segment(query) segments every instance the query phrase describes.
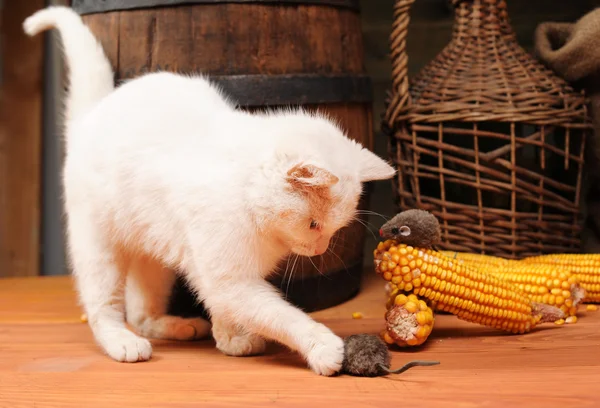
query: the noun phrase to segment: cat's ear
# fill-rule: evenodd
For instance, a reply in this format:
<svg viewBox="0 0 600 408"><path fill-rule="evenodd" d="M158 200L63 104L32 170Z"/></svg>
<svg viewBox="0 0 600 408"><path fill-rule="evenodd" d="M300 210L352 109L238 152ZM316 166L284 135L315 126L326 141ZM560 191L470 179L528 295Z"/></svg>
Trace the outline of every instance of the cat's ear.
<svg viewBox="0 0 600 408"><path fill-rule="evenodd" d="M365 182L377 180L384 180L389 179L396 174L396 170L385 161L375 154L366 148L362 148L359 152L358 164L359 168L359 177L361 182Z"/></svg>
<svg viewBox="0 0 600 408"><path fill-rule="evenodd" d="M322 168L311 164L301 163L295 165L288 170L286 180L295 187L316 187L323 188L332 186L338 182L339 178L330 172Z"/></svg>

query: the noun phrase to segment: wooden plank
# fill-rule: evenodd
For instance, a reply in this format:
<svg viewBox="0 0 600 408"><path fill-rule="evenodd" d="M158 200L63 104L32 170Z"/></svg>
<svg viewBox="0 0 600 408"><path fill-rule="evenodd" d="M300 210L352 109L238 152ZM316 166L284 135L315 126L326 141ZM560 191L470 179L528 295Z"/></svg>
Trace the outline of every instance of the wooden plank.
<svg viewBox="0 0 600 408"><path fill-rule="evenodd" d="M117 72L117 79L135 77L142 73L160 70L191 73L199 71L210 75L297 74L363 74L364 70L360 16L348 10L325 7L262 7L246 4L226 4L203 6L185 6L127 11L84 16L84 20L100 40ZM119 26L117 30L114 25L117 19Z"/></svg>
<svg viewBox="0 0 600 408"><path fill-rule="evenodd" d="M22 21L46 3L42 0L4 2L0 28L2 40L3 64L2 71L3 79L0 91L0 276L30 276L39 274L40 232L40 171L42 123L43 35L30 39L22 32Z"/></svg>
<svg viewBox="0 0 600 408"><path fill-rule="evenodd" d="M308 5L315 4L325 6L348 8L352 10L360 11L359 0L106 0L99 2L96 0L74 0L73 7L79 14L85 14L98 13L121 10L127 10L158 7L163 6L174 6L179 5L202 4L237 3L260 3L269 5L275 3L278 5Z"/></svg>
<svg viewBox="0 0 600 408"><path fill-rule="evenodd" d="M392 366L397 367L411 360L438 360L442 364L432 367L416 367L400 375L380 378L361 378L346 376L326 378L312 374L297 354L271 344L264 355L244 358L226 357L214 348L214 341L180 342L152 341L155 354L150 362L131 364L117 363L104 356L93 341L89 327L79 321L80 314L70 278L50 278L7 279L0 282L0 407L102 408L114 405L132 408L145 407L276 407L333 406L340 402L344 408L410 406L448 408L465 407L512 408L563 407L575 404L579 407L596 407L600 399L596 391L600 372L600 353L594 352L600 343L600 312L581 311L577 324L558 326L546 324L525 335L511 335L460 321L452 316L438 316L431 336L424 347L407 350L392 349ZM314 317L342 336L357 333L377 333L382 328L385 298L382 280L368 269L364 290L358 297L340 306L314 313ZM364 319L353 320L350 314L355 311L363 312Z"/></svg>

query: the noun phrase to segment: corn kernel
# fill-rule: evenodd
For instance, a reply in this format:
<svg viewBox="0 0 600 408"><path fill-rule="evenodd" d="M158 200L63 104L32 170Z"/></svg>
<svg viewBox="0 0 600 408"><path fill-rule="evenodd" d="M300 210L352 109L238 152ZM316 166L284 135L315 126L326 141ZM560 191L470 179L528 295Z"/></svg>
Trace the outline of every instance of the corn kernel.
<svg viewBox="0 0 600 408"><path fill-rule="evenodd" d="M418 345L419 341L416 337L411 339L406 340L406 344L410 346L413 346Z"/></svg>
<svg viewBox="0 0 600 408"><path fill-rule="evenodd" d="M425 338L427 337L429 333L428 326L420 326L415 335L416 337L420 339Z"/></svg>
<svg viewBox="0 0 600 408"><path fill-rule="evenodd" d="M394 341L386 331L383 335L383 338L386 343L390 344L394 344Z"/></svg>
<svg viewBox="0 0 600 408"><path fill-rule="evenodd" d="M565 319L565 323L569 324L573 324L576 323L578 319L577 316L570 316Z"/></svg>
<svg viewBox="0 0 600 408"><path fill-rule="evenodd" d="M403 294L400 294L396 296L395 301L394 303L399 306L402 306L406 304L408 300L407 296Z"/></svg>
<svg viewBox="0 0 600 408"><path fill-rule="evenodd" d="M410 313L414 313L418 311L419 309L418 304L412 301L408 301L404 306L406 310Z"/></svg>

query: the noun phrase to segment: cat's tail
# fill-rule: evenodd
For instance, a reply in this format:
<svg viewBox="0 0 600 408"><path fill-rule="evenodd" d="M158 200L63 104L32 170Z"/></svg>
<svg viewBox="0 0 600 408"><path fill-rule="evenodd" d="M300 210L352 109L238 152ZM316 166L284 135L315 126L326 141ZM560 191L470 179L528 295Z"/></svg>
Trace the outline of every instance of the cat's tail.
<svg viewBox="0 0 600 408"><path fill-rule="evenodd" d="M90 109L104 97L112 92L114 88L114 75L110 62L106 56L101 45L76 12L67 7L59 6L51 6L36 12L24 21L23 26L25 33L32 36L55 27L60 34L63 45L63 49L69 72L69 90L66 100L65 112L67 128L69 123Z"/></svg>

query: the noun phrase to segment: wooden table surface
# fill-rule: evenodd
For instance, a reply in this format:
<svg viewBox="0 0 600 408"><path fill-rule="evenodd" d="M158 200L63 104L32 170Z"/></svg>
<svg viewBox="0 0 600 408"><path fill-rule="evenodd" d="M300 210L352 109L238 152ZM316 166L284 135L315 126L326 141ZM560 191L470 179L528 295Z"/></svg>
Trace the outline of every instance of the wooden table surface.
<svg viewBox="0 0 600 408"><path fill-rule="evenodd" d="M154 357L150 362L132 364L116 363L101 354L93 342L88 326L80 322L80 314L70 278L0 279L0 408L44 407L209 407L265 407L318 407L340 403L344 407L544 407L600 407L600 312L581 311L577 324L558 326L547 324L527 335L508 335L460 321L452 316L438 316L432 335L423 348L411 351L394 351L392 365L396 367L412 359L440 360L441 365L430 367L416 367L400 375L376 378L360 378L345 376L329 378L317 376L307 369L299 357L276 345L270 346L264 356L240 358L224 356L215 349L212 339L193 343L154 341ZM342 336L354 333L377 333L383 324L384 302L382 280L368 278L362 294L341 306L312 314ZM361 311L365 318L356 320L351 317L353 311Z"/></svg>

